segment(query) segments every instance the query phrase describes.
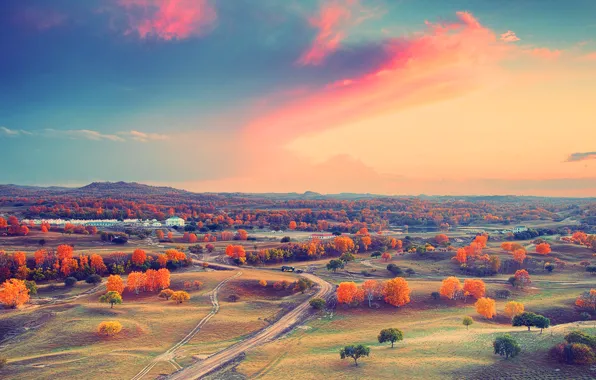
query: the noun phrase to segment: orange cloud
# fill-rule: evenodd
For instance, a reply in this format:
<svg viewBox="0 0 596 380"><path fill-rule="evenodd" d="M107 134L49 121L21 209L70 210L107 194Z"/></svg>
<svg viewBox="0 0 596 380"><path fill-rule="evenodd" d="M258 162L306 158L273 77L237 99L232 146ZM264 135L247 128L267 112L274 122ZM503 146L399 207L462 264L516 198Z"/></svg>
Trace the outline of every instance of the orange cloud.
<svg viewBox="0 0 596 380"><path fill-rule="evenodd" d="M360 23L367 16L354 17L358 14L362 14L366 11L359 4L358 0L337 0L323 3L319 9L319 13L308 20L310 25L319 31L309 49L303 53L297 62L300 65L318 65L322 63L326 57L338 49L342 40L345 38L347 29Z"/></svg>
<svg viewBox="0 0 596 380"><path fill-rule="evenodd" d="M212 30L217 18L216 12L208 0L118 0L118 4L127 10L130 28L126 33L137 33L141 39L153 36L164 40L181 39L202 35Z"/></svg>

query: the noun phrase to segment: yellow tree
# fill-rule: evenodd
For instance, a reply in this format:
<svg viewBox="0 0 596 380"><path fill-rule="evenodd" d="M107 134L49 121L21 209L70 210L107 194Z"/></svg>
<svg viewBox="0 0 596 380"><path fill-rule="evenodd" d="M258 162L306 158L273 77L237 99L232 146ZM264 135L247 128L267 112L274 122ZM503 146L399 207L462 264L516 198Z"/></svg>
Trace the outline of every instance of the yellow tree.
<svg viewBox="0 0 596 380"><path fill-rule="evenodd" d="M397 307L402 306L410 302L410 295L411 291L408 284L406 280L400 277L397 277L393 279L386 282L383 291L385 302Z"/></svg>
<svg viewBox="0 0 596 380"><path fill-rule="evenodd" d="M0 288L0 302L7 307L16 308L28 302L29 300L29 291L24 281L16 279L9 279L4 282Z"/></svg>
<svg viewBox="0 0 596 380"><path fill-rule="evenodd" d="M475 305L477 312L483 316L488 319L492 319L496 314L496 304L494 300L486 297L481 297L483 298L478 299Z"/></svg>
<svg viewBox="0 0 596 380"><path fill-rule="evenodd" d="M456 277L452 276L444 279L441 286L439 293L444 297L450 299L455 299L462 289L461 281Z"/></svg>
<svg viewBox="0 0 596 380"><path fill-rule="evenodd" d="M524 312L524 306L521 302L511 301L506 304L504 309L504 313L511 318Z"/></svg>

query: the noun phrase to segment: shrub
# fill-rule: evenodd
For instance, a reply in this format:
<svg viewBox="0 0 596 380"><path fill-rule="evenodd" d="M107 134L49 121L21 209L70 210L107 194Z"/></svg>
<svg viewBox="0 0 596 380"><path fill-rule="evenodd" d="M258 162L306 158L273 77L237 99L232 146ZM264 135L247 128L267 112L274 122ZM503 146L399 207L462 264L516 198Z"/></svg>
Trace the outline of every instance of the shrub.
<svg viewBox="0 0 596 380"><path fill-rule="evenodd" d="M550 350L550 355L552 357L560 362L568 364L576 364L580 365L596 363L596 356L590 347L581 343L562 343L557 345Z"/></svg>
<svg viewBox="0 0 596 380"><path fill-rule="evenodd" d="M495 291L495 297L501 299L507 299L510 297L511 293L509 290L499 290Z"/></svg>
<svg viewBox="0 0 596 380"><path fill-rule="evenodd" d="M590 313L586 312L582 312L581 314L580 312L580 317L582 320L586 320L586 321L591 319L591 317Z"/></svg>
<svg viewBox="0 0 596 380"><path fill-rule="evenodd" d="M98 284L102 282L102 279L100 275L96 274L91 274L93 275L88 276L85 281L90 284Z"/></svg>
<svg viewBox="0 0 596 380"><path fill-rule="evenodd" d="M263 279L262 278L259 282L259 285L263 287L266 287L267 285L267 281Z"/></svg>
<svg viewBox="0 0 596 380"><path fill-rule="evenodd" d="M65 286L67 287L71 287L75 285L77 281L78 280L74 277L66 277L64 281Z"/></svg>
<svg viewBox="0 0 596 380"><path fill-rule="evenodd" d="M24 283L26 287L29 291L29 295L36 295L38 290L38 288L36 282L34 281L25 280Z"/></svg>
<svg viewBox="0 0 596 380"><path fill-rule="evenodd" d="M590 266L586 266L586 271L592 274L596 274L596 265L588 265Z"/></svg>
<svg viewBox="0 0 596 380"><path fill-rule="evenodd" d="M288 243L292 240L291 239L289 236L285 236L281 238L280 242L283 243Z"/></svg>
<svg viewBox="0 0 596 380"><path fill-rule="evenodd" d="M387 270L396 276L401 275L403 272L400 267L392 263L387 265Z"/></svg>
<svg viewBox="0 0 596 380"><path fill-rule="evenodd" d="M507 359L510 357L515 357L521 352L521 348L518 342L512 337L508 334L505 334L504 336L496 338L493 344L494 349L494 353L503 356Z"/></svg>
<svg viewBox="0 0 596 380"><path fill-rule="evenodd" d="M440 298L440 293L435 291L436 292L432 292L431 295L431 297L435 300L439 300Z"/></svg>
<svg viewBox="0 0 596 380"><path fill-rule="evenodd" d="M106 336L113 336L117 334L122 330L122 326L120 322L116 321L105 321L99 324L97 329L98 333L98 334Z"/></svg>
<svg viewBox="0 0 596 380"><path fill-rule="evenodd" d="M310 300L309 303L312 308L316 310L321 310L326 307L326 302L324 299L320 298L314 298Z"/></svg>
<svg viewBox="0 0 596 380"><path fill-rule="evenodd" d="M158 297L163 298L167 300L173 295L174 291L170 289L164 289L159 293Z"/></svg>
<svg viewBox="0 0 596 380"><path fill-rule="evenodd" d="M596 337L591 336L580 331L573 331L571 332L565 336L565 340L570 344L575 343L579 343L584 344L596 350Z"/></svg>
<svg viewBox="0 0 596 380"><path fill-rule="evenodd" d="M239 296L235 294L232 294L227 297L227 298L229 302L237 302L240 298Z"/></svg>
<svg viewBox="0 0 596 380"><path fill-rule="evenodd" d="M190 295L187 292L183 291L176 291L175 293L174 291L171 297L172 300L176 301L177 304L180 304L184 302L184 301L188 301L190 299Z"/></svg>

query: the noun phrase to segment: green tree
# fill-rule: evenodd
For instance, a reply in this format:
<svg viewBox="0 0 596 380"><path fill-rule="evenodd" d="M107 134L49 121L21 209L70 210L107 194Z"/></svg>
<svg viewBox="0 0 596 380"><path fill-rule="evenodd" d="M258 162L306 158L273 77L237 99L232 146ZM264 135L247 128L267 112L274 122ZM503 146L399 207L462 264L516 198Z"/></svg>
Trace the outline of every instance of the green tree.
<svg viewBox="0 0 596 380"><path fill-rule="evenodd" d="M320 298L314 298L310 300L309 303L311 307L317 310L321 310L326 307L326 302L324 299Z"/></svg>
<svg viewBox="0 0 596 380"><path fill-rule="evenodd" d="M466 328L468 331L470 324L471 326L474 322L473 319L469 316L465 316L462 321L462 324L467 327Z"/></svg>
<svg viewBox="0 0 596 380"><path fill-rule="evenodd" d="M525 312L518 315L514 316L512 323L513 326L525 326L528 328L528 332L532 326L535 326L535 321L537 316L538 315L532 312Z"/></svg>
<svg viewBox="0 0 596 380"><path fill-rule="evenodd" d="M85 281L90 284L96 285L102 282L102 279L100 275L96 274L91 274L93 275L88 276Z"/></svg>
<svg viewBox="0 0 596 380"><path fill-rule="evenodd" d="M571 344L575 343L584 344L590 347L596 351L596 337L588 335L583 332L579 331L573 331L568 334L564 338L567 342Z"/></svg>
<svg viewBox="0 0 596 380"><path fill-rule="evenodd" d="M369 356L370 352L370 348L360 344L358 345L350 345L346 346L340 350L340 355L341 359L350 358L354 360L356 366L358 366L358 359L364 356Z"/></svg>
<svg viewBox="0 0 596 380"><path fill-rule="evenodd" d="M394 275L397 276L402 274L403 273L401 268L396 265L392 263L390 264L388 264L386 269Z"/></svg>
<svg viewBox="0 0 596 380"><path fill-rule="evenodd" d="M496 338L493 344L494 349L494 353L503 356L507 359L510 357L515 357L521 352L521 348L518 342L512 337L508 334L505 334L504 336Z"/></svg>
<svg viewBox="0 0 596 380"><path fill-rule="evenodd" d="M337 259L333 259L329 261L329 262L326 266L327 270L331 270L331 271L335 272L339 269L343 269L345 264L345 262L341 260Z"/></svg>
<svg viewBox="0 0 596 380"><path fill-rule="evenodd" d="M393 349L395 341L399 341L403 340L403 335L402 331L396 328L387 328L389 329L385 329L381 330L378 336L378 340L381 344L386 342L390 342L392 347Z"/></svg>
<svg viewBox="0 0 596 380"><path fill-rule="evenodd" d="M309 289L313 286L313 282L310 280L306 278L300 278L296 283L294 287L294 291L299 291L304 294L305 291Z"/></svg>
<svg viewBox="0 0 596 380"><path fill-rule="evenodd" d="M534 326L538 328L540 328L540 334L542 334L544 328L549 328L550 324L550 319L545 317L541 315L536 315L535 319L534 320Z"/></svg>
<svg viewBox="0 0 596 380"><path fill-rule="evenodd" d="M34 281L24 280L25 285L29 291L29 295L36 295L38 290L38 288L36 282Z"/></svg>
<svg viewBox="0 0 596 380"><path fill-rule="evenodd" d="M122 298L120 294L118 292L114 291L110 291L100 297L99 300L102 303L109 303L111 306L112 309L114 304L122 304Z"/></svg>

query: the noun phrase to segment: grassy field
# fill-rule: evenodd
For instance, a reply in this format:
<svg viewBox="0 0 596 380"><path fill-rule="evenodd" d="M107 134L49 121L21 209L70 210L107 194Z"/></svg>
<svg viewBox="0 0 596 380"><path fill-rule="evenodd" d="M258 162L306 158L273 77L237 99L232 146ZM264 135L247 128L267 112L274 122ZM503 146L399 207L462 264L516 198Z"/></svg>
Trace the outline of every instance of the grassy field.
<svg viewBox="0 0 596 380"><path fill-rule="evenodd" d="M9 365L2 371L2 379L44 379L55 377L84 379L102 377L108 379L131 378L153 358L167 350L186 335L212 308L208 293L221 281L233 275L233 271L205 271L173 272L171 289L182 289L184 281L201 280L205 286L199 290L189 290L191 301L180 305L158 298L156 293L143 293L136 295L127 291L123 295L124 303L111 309L108 305L97 303L100 292L63 303L39 306L28 306L17 311L9 310L0 310L0 323L2 335L15 335L1 344L0 354L9 358ZM267 319L276 315L289 303L298 302L303 295L292 296L274 291L270 286L266 289L258 289L258 280L262 278L271 283L281 279L293 280L295 276L273 273L245 273L225 287L221 294L221 309L204 330L199 332L190 343L177 353L176 359L183 365L192 362L192 356L212 353L267 325ZM106 320L119 320L125 327L120 335L113 338L102 338L95 333L98 323ZM170 373L175 369L167 363L156 366L147 378L152 378L162 373ZM241 298L236 302L225 302L226 294L239 293ZM45 290L41 296L49 296Z"/></svg>

